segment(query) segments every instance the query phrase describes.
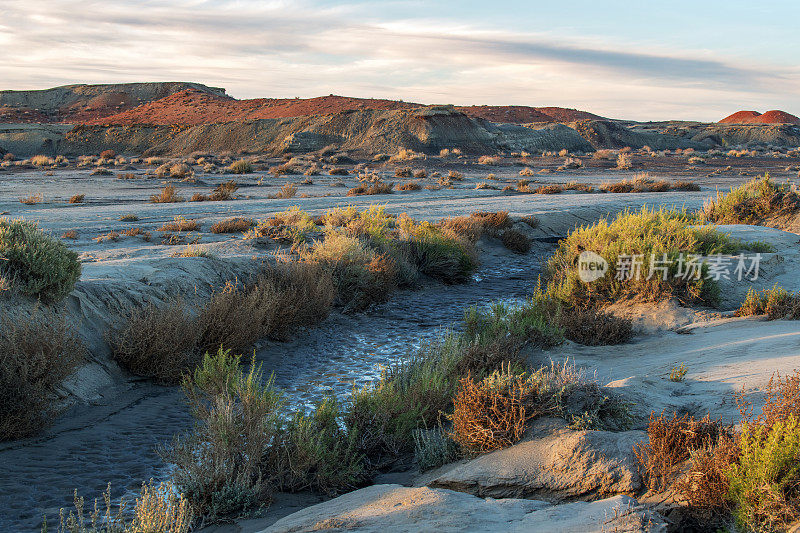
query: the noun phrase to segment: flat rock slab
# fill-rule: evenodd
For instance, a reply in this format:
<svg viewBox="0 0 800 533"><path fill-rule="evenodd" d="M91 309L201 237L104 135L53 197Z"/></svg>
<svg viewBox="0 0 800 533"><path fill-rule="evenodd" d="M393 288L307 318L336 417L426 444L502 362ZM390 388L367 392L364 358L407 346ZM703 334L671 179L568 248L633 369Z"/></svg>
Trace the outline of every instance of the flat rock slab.
<svg viewBox="0 0 800 533"><path fill-rule="evenodd" d="M641 486L641 479L637 472L632 446L646 437L643 431L612 432L606 431L575 431L564 427L563 422L545 419L537 422L524 440L508 448L489 453L455 467L430 482L430 486L466 492L483 497L540 497L550 500L558 500L635 493Z"/></svg>
<svg viewBox="0 0 800 533"><path fill-rule="evenodd" d="M665 523L659 515L640 506L636 500L626 496L619 496L593 502L576 502L558 505L552 505L542 501L515 499L482 499L468 494L442 489L385 484L371 486L307 508L281 519L260 533L289 533L313 531L390 532L482 532L486 531L587 533L608 531L625 532L666 531Z"/></svg>

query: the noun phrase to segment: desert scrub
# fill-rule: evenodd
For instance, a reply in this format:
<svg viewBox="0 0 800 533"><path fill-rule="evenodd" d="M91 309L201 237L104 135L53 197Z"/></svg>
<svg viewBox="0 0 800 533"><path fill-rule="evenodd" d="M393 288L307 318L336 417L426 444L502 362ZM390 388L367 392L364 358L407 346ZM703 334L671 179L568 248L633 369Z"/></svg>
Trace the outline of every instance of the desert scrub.
<svg viewBox="0 0 800 533"><path fill-rule="evenodd" d="M41 299L45 303L59 302L71 292L80 276L81 266L76 253L70 250L60 241L38 228L37 224L20 219L13 220L6 218L0 218L0 276L10 282L12 288L27 296Z"/></svg>
<svg viewBox="0 0 800 533"><path fill-rule="evenodd" d="M270 487L266 479L268 472L262 472L262 457L277 435L279 423L278 414L283 405L282 395L274 386L272 376L265 380L260 365L252 365L247 373L241 367L240 358L220 348L215 354L207 353L193 373L183 378L182 385L192 415L196 422L193 430L159 451L166 462L174 464L173 478L178 490L182 492L199 515L213 520L232 516L270 501Z"/></svg>
<svg viewBox="0 0 800 533"><path fill-rule="evenodd" d="M314 221L309 214L303 211L298 206L294 206L285 211L277 213L271 218L260 220L245 236L245 238L268 237L286 243L291 243L295 244L304 242L310 238L313 234L319 231Z"/></svg>
<svg viewBox="0 0 800 533"><path fill-rule="evenodd" d="M592 225L579 228L563 239L545 269L548 280L548 293L569 304L579 306L599 306L619 300L657 301L674 296L684 302L696 302L714 305L718 299L718 287L714 281L706 278L708 267L702 261L703 256L734 253L746 248L745 244L717 231L713 226L694 226L692 217L684 211L658 209L644 208L636 212L627 211L620 214L613 220L603 219ZM609 272L603 277L591 283L582 283L578 271L578 256L585 250L599 254L609 264ZM638 256L639 276L635 275L632 261L627 272L634 279L615 279L626 274L623 263L618 263L619 258ZM647 279L652 267L654 275ZM689 261L694 256L694 265Z"/></svg>
<svg viewBox="0 0 800 533"><path fill-rule="evenodd" d="M56 398L53 388L71 374L83 357L85 350L74 328L63 319L44 309L36 308L27 316L14 317L5 313L0 320L0 441L16 439L31 436L48 425L56 411Z"/></svg>
<svg viewBox="0 0 800 533"><path fill-rule="evenodd" d="M784 319L791 319L796 320L800 319L800 294L787 291L781 287L776 285L772 288L761 291L756 291L750 287L744 301L737 311L737 316L748 316L765 314L769 320Z"/></svg>
<svg viewBox="0 0 800 533"><path fill-rule="evenodd" d="M74 499L74 509L66 513L62 507L59 514L58 533L190 533L193 520L193 515L191 507L183 495L176 495L172 484L164 482L157 485L152 481L142 484L139 497L135 500L131 516L127 512L127 502L122 498L117 506L112 505L111 488L110 483L103 495L103 506L95 499L91 512L85 508L85 500L75 492ZM42 531L48 531L46 519ZM88 521L86 515L88 511Z"/></svg>
<svg viewBox="0 0 800 533"><path fill-rule="evenodd" d="M249 218L237 217L226 219L215 223L210 227L210 231L215 234L232 233L240 233L249 229L255 225L255 221Z"/></svg>
<svg viewBox="0 0 800 533"><path fill-rule="evenodd" d="M800 195L788 185L779 184L771 180L768 173L762 176L731 190L727 195L718 191L716 199L706 201L701 213L704 220L719 224L762 224L768 219L782 215L792 214L800 210Z"/></svg>
<svg viewBox="0 0 800 533"><path fill-rule="evenodd" d="M150 203L173 203L184 202L185 198L178 195L175 187L171 185L166 185L159 194L150 196Z"/></svg>

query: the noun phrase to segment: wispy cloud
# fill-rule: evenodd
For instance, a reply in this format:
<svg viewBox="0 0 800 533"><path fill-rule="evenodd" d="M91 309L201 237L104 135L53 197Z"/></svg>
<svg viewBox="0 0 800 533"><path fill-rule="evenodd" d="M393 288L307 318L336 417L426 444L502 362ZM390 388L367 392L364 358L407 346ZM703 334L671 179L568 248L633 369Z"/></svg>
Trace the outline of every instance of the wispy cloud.
<svg viewBox="0 0 800 533"><path fill-rule="evenodd" d="M665 51L603 41L598 38L536 33L510 33L458 21L425 19L383 20L374 15L358 17L369 6L357 5L322 8L306 2L149 1L115 0L100 2L6 0L0 8L0 79L7 88L41 88L62 83L164 80L188 80L226 87L235 97L315 95L332 93L395 98L428 102L557 105L585 108L604 115L643 119L676 118L715 119L741 107L800 107L800 71L777 73L765 66L745 65L707 51Z"/></svg>

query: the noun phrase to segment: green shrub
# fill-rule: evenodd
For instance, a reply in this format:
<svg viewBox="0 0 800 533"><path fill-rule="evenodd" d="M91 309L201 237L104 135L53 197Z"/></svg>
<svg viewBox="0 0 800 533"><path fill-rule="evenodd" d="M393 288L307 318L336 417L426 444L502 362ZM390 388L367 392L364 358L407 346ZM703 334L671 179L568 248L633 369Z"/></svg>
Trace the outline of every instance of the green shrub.
<svg viewBox="0 0 800 533"><path fill-rule="evenodd" d="M310 414L296 413L283 430L271 455L269 471L276 474L276 485L282 490L289 491L312 490L330 495L357 488L367 480L364 457L359 451L357 436L355 432L348 432L341 421L342 413L335 398L329 397L319 403Z"/></svg>
<svg viewBox="0 0 800 533"><path fill-rule="evenodd" d="M791 319L796 320L800 319L800 293L791 293L780 287L776 284L773 288L764 290L759 292L753 289L749 289L744 301L737 312L738 316L748 316L766 314L768 319L772 320L781 319Z"/></svg>
<svg viewBox="0 0 800 533"><path fill-rule="evenodd" d="M461 337L452 333L445 333L442 337L422 347L411 359L385 369L380 380L353 392L351 408L345 416L348 430L358 435L362 452L373 461L413 450L413 433L417 428L434 426L441 412L447 410L457 386L459 377L456 370L464 351L465 343Z"/></svg>
<svg viewBox="0 0 800 533"><path fill-rule="evenodd" d="M272 377L265 380L260 365L251 365L248 373L241 369L240 358L221 348L214 355L206 353L201 363L190 376L185 377L182 384L192 415L197 422L193 430L159 451L163 458L174 465L173 478L178 490L184 494L198 514L212 519L233 516L242 511L267 502L271 491L266 479L271 473L263 471L263 454L279 432L279 412L283 405L282 395L274 386Z"/></svg>
<svg viewBox="0 0 800 533"><path fill-rule="evenodd" d="M68 249L63 243L39 229L36 224L19 219L0 218L0 277L10 281L11 285L23 294L38 298L47 303L60 301L71 292L80 276L81 268L77 253Z"/></svg>
<svg viewBox="0 0 800 533"><path fill-rule="evenodd" d="M740 453L739 460L731 466L727 472L729 487L728 495L734 506L734 515L739 526L746 530L763 531L782 530L800 517L800 424L795 416L790 416L769 426L754 424L744 424L739 440Z"/></svg>
<svg viewBox="0 0 800 533"><path fill-rule="evenodd" d="M787 185L781 185L770 179L769 174L764 175L733 189L727 195L719 191L715 200L706 201L702 213L703 220L719 224L759 224L772 217L796 212L800 207L800 196Z"/></svg>
<svg viewBox="0 0 800 533"><path fill-rule="evenodd" d="M688 268L686 260L692 255L700 256L735 253L743 248L743 244L709 226L695 227L692 218L686 212L664 209L654 210L645 208L638 212L625 211L609 222L606 218L590 226L581 227L560 242L556 251L547 264L548 294L569 304L583 307L595 305L599 306L619 300L657 301L673 296L684 302L712 304L718 302L718 287L712 279L704 279L709 268L704 264L697 269L698 275L678 276L680 255L684 255L684 273ZM609 270L604 277L590 283L580 281L577 265L579 255L586 250L599 254L608 262ZM616 280L618 257L639 255L641 260L641 275L632 279ZM663 272L653 269L654 275L647 280L653 256L666 268L666 280Z"/></svg>
<svg viewBox="0 0 800 533"><path fill-rule="evenodd" d="M421 471L429 470L452 462L458 460L461 456L461 452L456 442L440 427L435 427L434 429L428 430L419 429L414 432L414 458Z"/></svg>

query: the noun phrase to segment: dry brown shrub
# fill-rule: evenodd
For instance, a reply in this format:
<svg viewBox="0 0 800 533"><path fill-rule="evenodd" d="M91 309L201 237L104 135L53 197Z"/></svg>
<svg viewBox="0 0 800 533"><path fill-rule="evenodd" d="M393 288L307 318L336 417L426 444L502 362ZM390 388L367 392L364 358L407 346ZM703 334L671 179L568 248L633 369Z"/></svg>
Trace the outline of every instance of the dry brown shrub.
<svg viewBox="0 0 800 533"><path fill-rule="evenodd" d="M404 167L396 169L395 173L395 177L400 178L411 178L413 175L412 169L409 167Z"/></svg>
<svg viewBox="0 0 800 533"><path fill-rule="evenodd" d="M524 343L519 338L512 336L494 338L490 343L474 343L466 347L456 366L456 375L473 375L480 378L497 370L502 370L504 366L509 365L516 367L525 367L524 357L519 355Z"/></svg>
<svg viewBox="0 0 800 533"><path fill-rule="evenodd" d="M83 203L83 202L85 198L85 194L74 194L76 195L71 196L68 202L68 203L73 204Z"/></svg>
<svg viewBox="0 0 800 533"><path fill-rule="evenodd" d="M557 184L552 184L548 185L539 186L535 191L536 194L558 194L562 193L564 189L561 185Z"/></svg>
<svg viewBox="0 0 800 533"><path fill-rule="evenodd" d="M231 200L233 195L239 188L235 180L230 180L220 184L213 190L211 195L207 199L211 201L220 201Z"/></svg>
<svg viewBox="0 0 800 533"><path fill-rule="evenodd" d="M36 307L27 317L13 317L5 312L0 320L0 441L22 438L32 435L48 425L56 411L55 402L56 398L53 388L70 375L84 356L85 350L75 329L54 313Z"/></svg>
<svg viewBox="0 0 800 533"><path fill-rule="evenodd" d="M395 183L390 183L378 182L368 186L366 183L362 183L348 191L347 196L374 195L391 193Z"/></svg>
<svg viewBox="0 0 800 533"><path fill-rule="evenodd" d="M43 196L40 192L29 196L20 198L19 201L24 204L29 205L34 205L42 202Z"/></svg>
<svg viewBox="0 0 800 533"><path fill-rule="evenodd" d="M766 387L765 394L765 401L761 414L756 417L751 417L752 405L744 400L744 391L738 393L736 398L743 420L753 423L769 427L780 421L786 421L791 415L800 419L800 371L796 370L791 374L783 376L777 371L772 375Z"/></svg>
<svg viewBox="0 0 800 533"><path fill-rule="evenodd" d="M633 186L630 182L624 181L619 181L621 182L605 183L599 186L600 190L610 193L627 193L633 191Z"/></svg>
<svg viewBox="0 0 800 533"><path fill-rule="evenodd" d="M469 215L473 218L480 220L484 227L499 230L509 228L513 225L507 211L492 212L477 211Z"/></svg>
<svg viewBox="0 0 800 533"><path fill-rule="evenodd" d="M207 201L209 200L209 196L201 193L194 193L190 199L191 202L200 202Z"/></svg>
<svg viewBox="0 0 800 533"><path fill-rule="evenodd" d="M681 468L690 457L692 451L712 446L717 442L725 429L719 420L711 420L709 414L697 421L687 413L680 417L675 413L669 418L663 412L658 416L651 414L648 426L648 442L637 444L634 448L640 474L647 487L654 491L664 490L673 483Z"/></svg>
<svg viewBox="0 0 800 533"><path fill-rule="evenodd" d="M413 176L416 179L423 179L427 178L427 171L424 169L418 169L414 171Z"/></svg>
<svg viewBox="0 0 800 533"><path fill-rule="evenodd" d="M115 159L116 157L116 152L112 149L105 149L107 150L103 150L100 154L100 158L105 159Z"/></svg>
<svg viewBox="0 0 800 533"><path fill-rule="evenodd" d="M412 191L419 190L423 187L417 182L413 181L408 181L398 186L397 189L401 191Z"/></svg>
<svg viewBox="0 0 800 533"><path fill-rule="evenodd" d="M529 420L553 409L553 404L538 397L538 388L536 382L530 380L523 374L516 374L508 368L494 373L480 381L475 381L470 374L460 381L460 386L453 400L452 431L451 436L457 443L470 450L485 452L510 446L522 438Z"/></svg>
<svg viewBox="0 0 800 533"><path fill-rule="evenodd" d="M443 220L438 224L443 228L450 230L471 242L475 242L480 238L484 231L484 224L482 220L475 217L460 216L458 217L449 217Z"/></svg>
<svg viewBox="0 0 800 533"><path fill-rule="evenodd" d="M172 185L166 185L158 195L152 195L150 198L151 203L173 203L182 202L186 199L177 194L176 188Z"/></svg>
<svg viewBox="0 0 800 533"><path fill-rule="evenodd" d="M502 233L501 240L504 246L515 253L524 254L529 252L532 244L530 239L523 233L517 230L509 228Z"/></svg>
<svg viewBox="0 0 800 533"><path fill-rule="evenodd" d="M229 233L236 233L243 232L255 225L255 222L251 219L240 217L234 217L213 224L210 228L211 232L216 234Z"/></svg>
<svg viewBox="0 0 800 533"><path fill-rule="evenodd" d="M540 223L538 219L536 217L532 215L528 215L521 218L520 217L520 221L526 224L530 227L534 229L538 227Z"/></svg>
<svg viewBox="0 0 800 533"><path fill-rule="evenodd" d="M726 497L728 493L728 481L725 473L729 467L738 460L740 449L735 439L728 432L722 431L717 442L691 451L690 456L689 466L675 484L675 490L684 499L695 514L699 511L715 513L722 513L730 507L730 503Z"/></svg>
<svg viewBox="0 0 800 533"><path fill-rule="evenodd" d="M174 232L195 231L199 230L201 223L197 220L188 220L181 216L177 216L173 221L164 223L161 227L160 226L157 231Z"/></svg>
<svg viewBox="0 0 800 533"><path fill-rule="evenodd" d="M277 194L273 195L269 195L269 199L286 199L294 197L298 191L298 187L292 183L285 183L281 188Z"/></svg>
<svg viewBox="0 0 800 533"><path fill-rule="evenodd" d="M276 340L286 339L295 326L315 324L327 317L336 295L335 285L331 274L315 263L302 261L286 261L279 264L263 273L257 285L267 284L274 287L279 296L270 306L265 328L265 335Z"/></svg>
<svg viewBox="0 0 800 533"><path fill-rule="evenodd" d="M329 170L329 175L333 176L336 175L349 175L349 171L347 169L343 168L333 168Z"/></svg>
<svg viewBox="0 0 800 533"><path fill-rule="evenodd" d="M136 228L131 228L123 230L120 234L131 237L141 237L144 241L149 242L152 236L150 232L145 230L140 227L134 227Z"/></svg>
<svg viewBox="0 0 800 533"><path fill-rule="evenodd" d="M272 288L258 285L249 290L229 281L221 291L214 293L200 312L198 319L201 335L199 339L199 353L213 353L221 347L231 350L236 353L242 353L251 347L264 333L264 325L270 306L276 295Z"/></svg>
<svg viewBox="0 0 800 533"><path fill-rule="evenodd" d="M699 185L694 182L685 180L679 180L671 183L671 189L673 190L696 191L700 191L701 189Z"/></svg>
<svg viewBox="0 0 800 533"><path fill-rule="evenodd" d="M61 237L63 239L73 239L73 240L78 238L78 234L76 230L69 230L63 233Z"/></svg>
<svg viewBox="0 0 800 533"><path fill-rule="evenodd" d="M582 308L574 307L562 312L559 318L559 324L564 331L565 337L572 341L580 344L592 346L621 344L630 340L633 335L633 328L630 320L623 319L594 308Z"/></svg>
<svg viewBox="0 0 800 533"><path fill-rule="evenodd" d="M100 235L92 239L98 243L98 244L106 242L115 242L119 240L120 234L113 230L108 233Z"/></svg>
<svg viewBox="0 0 800 533"><path fill-rule="evenodd" d="M125 368L136 375L152 378L163 383L177 383L185 372L194 368L199 360L197 345L202 333L197 320L181 299L176 299L159 306L152 302L142 307L133 308L121 319L125 322L119 327L109 332L108 339L114 358Z"/></svg>

